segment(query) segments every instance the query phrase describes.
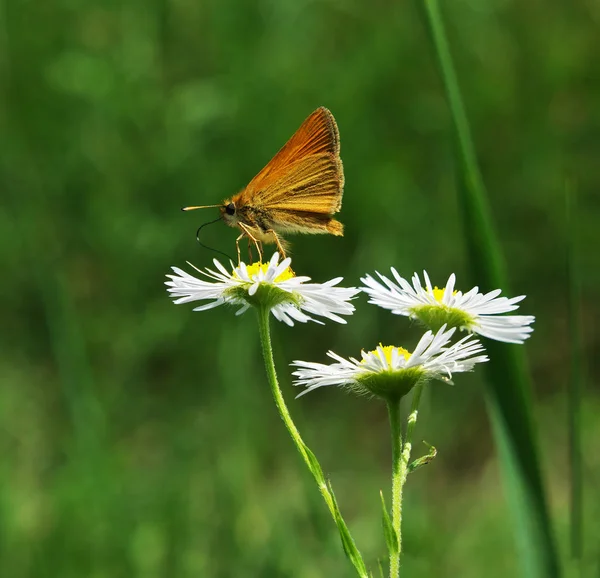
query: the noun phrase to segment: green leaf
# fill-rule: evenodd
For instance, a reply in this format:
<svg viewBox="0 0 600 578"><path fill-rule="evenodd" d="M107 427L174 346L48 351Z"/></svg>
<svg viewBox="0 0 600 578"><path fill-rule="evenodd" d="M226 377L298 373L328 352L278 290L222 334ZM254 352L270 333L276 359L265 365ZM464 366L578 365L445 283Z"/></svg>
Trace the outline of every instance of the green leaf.
<svg viewBox="0 0 600 578"><path fill-rule="evenodd" d="M398 537L394 529L385 503L385 499L382 491L380 491L381 504L382 508L382 520L386 542L390 556L396 556L399 550Z"/></svg>
<svg viewBox="0 0 600 578"><path fill-rule="evenodd" d="M536 435L533 424L530 395L531 389L521 347L489 342L487 348L491 361L488 365L487 405L499 451L507 497L515 519L515 533L525 576L539 578L555 578L561 575L539 462ZM485 189L477 163L475 150L439 6L438 0L425 0L417 5L423 8L424 18L435 52L453 122L459 171L459 199L470 262L470 269L479 286L487 290L498 288L508 289L501 251L493 225Z"/></svg>
<svg viewBox="0 0 600 578"><path fill-rule="evenodd" d="M344 550L348 558L354 566L360 576L366 578L368 577L368 573L361 556L349 531L342 517L330 482L328 480L327 485L334 505L335 515L334 515Z"/></svg>
<svg viewBox="0 0 600 578"><path fill-rule="evenodd" d="M318 483L326 485L326 481L319 462L314 454L306 444L302 442L303 449L306 455L307 460L307 464L314 477L315 477Z"/></svg>
<svg viewBox="0 0 600 578"><path fill-rule="evenodd" d="M416 459L408 465L408 472L410 473L414 471L422 466L426 465L432 461L436 457L437 453L437 449L433 446L424 441L422 442L427 446L429 450L428 454L420 458Z"/></svg>
<svg viewBox="0 0 600 578"><path fill-rule="evenodd" d="M565 193L567 229L567 260L569 337L571 363L570 364L568 418L569 440L571 494L570 499L570 536L571 556L580 563L583 555L583 484L581 428L581 412L584 384L584 359L582 341L581 298L581 286L578 263L578 223L576 191L568 184Z"/></svg>

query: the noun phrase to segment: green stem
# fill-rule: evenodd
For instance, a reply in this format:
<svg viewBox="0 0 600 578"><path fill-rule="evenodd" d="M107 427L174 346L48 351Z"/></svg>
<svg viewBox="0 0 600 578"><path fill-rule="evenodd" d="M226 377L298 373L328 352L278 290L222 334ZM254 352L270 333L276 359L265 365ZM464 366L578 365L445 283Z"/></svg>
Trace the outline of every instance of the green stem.
<svg viewBox="0 0 600 578"><path fill-rule="evenodd" d="M402 513L402 498L403 488L407 478L412 445L412 436L417 419L420 400L423 386L419 383L414 389L410 413L407 420L406 436L403 443L400 422L400 400L390 401L388 407L392 439L392 525L396 534L398 547L396 553L390 553L390 578L398 578L400 574L400 559L402 547L401 531Z"/></svg>
<svg viewBox="0 0 600 578"><path fill-rule="evenodd" d="M292 419L283 397L278 381L274 362L270 332L270 310L265 307L259 307L258 312L259 328L261 344L267 376L278 411L295 445L318 485L319 490L339 530L344 550L361 578L368 578L368 572L360 554L341 515L331 488L324 476L321 468L314 454L304 442Z"/></svg>
<svg viewBox="0 0 600 578"><path fill-rule="evenodd" d="M401 545L401 528L403 476L402 471L402 435L400 421L400 400L388 401L388 408L392 441L392 526L396 535L398 548L396 552L390 552L390 578L396 578L399 576Z"/></svg>
<svg viewBox="0 0 600 578"><path fill-rule="evenodd" d="M276 405L281 417L297 448L306 463L310 466L310 462L306 451L305 450L305 445L293 421L286 405L280 388L278 382L273 356L269 322L269 309L259 309L259 327L262 349L267 376Z"/></svg>

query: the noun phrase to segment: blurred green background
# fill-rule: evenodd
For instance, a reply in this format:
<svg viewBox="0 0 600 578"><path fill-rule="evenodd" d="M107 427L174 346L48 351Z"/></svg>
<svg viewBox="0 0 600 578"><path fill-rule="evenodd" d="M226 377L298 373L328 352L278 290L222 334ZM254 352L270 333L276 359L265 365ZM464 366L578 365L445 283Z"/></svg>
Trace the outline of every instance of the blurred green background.
<svg viewBox="0 0 600 578"><path fill-rule="evenodd" d="M8 578L335 577L353 575L330 517L279 419L264 376L253 312L238 318L222 308L200 314L169 302L163 283L171 265L208 265L214 255L196 245L195 230L217 212L181 214L183 204L215 204L243 187L319 104L332 109L340 129L346 184L342 213L346 237L292 237L295 271L321 281L343 274L346 284L357 285L362 274L395 266L405 276L426 268L438 286L456 271L459 289L470 289L457 204L450 120L431 49L414 3L377 0L141 1L4 0L0 5L0 252L4 274L0 366L0 576ZM568 483L566 389L569 359L565 250L564 182L570 178L578 188L585 351L590 385L597 378L599 266L600 166L600 4L586 0L563 3L505 0L461 1L443 5L480 162L511 278L510 295L528 294L521 312L536 315L536 332L526 346L535 385L535 413L552 513L567 571ZM438 446L438 459L410 477L406 490L403 569L407 577L503 577L517 575L519 561L483 397L483 372L458 377L455 388L436 383L427 391L415 437ZM419 333L402 319L367 305L364 296L348 326L274 326L275 353L283 389L301 432L331 478L343 512L371 569L385 555L378 491L389 492L390 446L385 406L328 388L295 401L287 364L295 359L323 361L328 348L347 356L383 343L415 346ZM583 410L586 569L598 571L599 395L589 386ZM233 254L235 232L218 223L205 230L204 242Z"/></svg>

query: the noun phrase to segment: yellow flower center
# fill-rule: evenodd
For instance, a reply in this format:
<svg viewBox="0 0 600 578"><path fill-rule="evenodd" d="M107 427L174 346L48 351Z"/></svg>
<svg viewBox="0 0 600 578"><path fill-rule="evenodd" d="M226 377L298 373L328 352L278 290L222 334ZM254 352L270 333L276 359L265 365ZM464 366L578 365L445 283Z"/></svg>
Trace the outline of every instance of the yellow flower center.
<svg viewBox="0 0 600 578"><path fill-rule="evenodd" d="M405 360L409 359L412 354L403 347L387 346L383 346L380 342L380 347L383 351L383 353L388 364L391 365L392 361L392 354L395 349L398 353L398 354L403 356ZM374 350L369 353L379 356L379 350ZM364 364L364 360L360 362Z"/></svg>
<svg viewBox="0 0 600 578"><path fill-rule="evenodd" d="M268 262L264 264L260 263L256 263L245 266L251 279L255 275L260 271L266 274L269 266ZM274 279L275 282L283 282L296 276L290 267L286 268L279 276ZM235 272L234 270L234 275L237 276Z"/></svg>
<svg viewBox="0 0 600 578"><path fill-rule="evenodd" d="M403 347L385 346L380 343L379 347L375 350L363 355L361 363L364 367L371 361L379 360L374 364L370 363L371 369L360 373L355 387L357 392L372 394L390 401L397 401L406 394L422 379L426 377L427 371L420 365L408 367L412 354ZM392 363L394 357L398 358L394 368Z"/></svg>
<svg viewBox="0 0 600 578"><path fill-rule="evenodd" d="M440 289L436 286L435 286L432 291L432 295L436 300L437 301L441 303L443 299L445 288ZM457 291L455 290L454 290L452 295L456 295Z"/></svg>

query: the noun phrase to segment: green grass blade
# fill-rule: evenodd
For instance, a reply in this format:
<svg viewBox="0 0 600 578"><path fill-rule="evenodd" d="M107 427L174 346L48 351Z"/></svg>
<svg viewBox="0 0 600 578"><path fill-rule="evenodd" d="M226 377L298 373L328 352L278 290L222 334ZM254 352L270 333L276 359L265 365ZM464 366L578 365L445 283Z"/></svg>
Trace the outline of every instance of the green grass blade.
<svg viewBox="0 0 600 578"><path fill-rule="evenodd" d="M571 557L581 565L583 551L583 494L581 424L581 413L583 390L583 367L582 330L580 301L581 287L578 265L578 257L577 228L578 224L576 191L568 185L565 192L567 228L567 269L568 291L570 357L571 361L570 367L568 417L571 491L570 502L570 541Z"/></svg>
<svg viewBox="0 0 600 578"><path fill-rule="evenodd" d="M518 347L489 342L488 349L492 361L489 366L488 406L499 451L508 499L514 515L517 540L525 575L542 578L553 578L560 575L559 566L541 472L531 410L530 386L522 354ZM422 6L426 24L434 48L453 122L460 168L459 195L471 268L480 285L488 289L499 287L508 288L500 247L493 228L484 185L477 163L469 126L450 52L442 18L437 0L424 0Z"/></svg>
<svg viewBox="0 0 600 578"><path fill-rule="evenodd" d="M43 305L45 321L48 329L50 349L54 359L73 430L72 440L80 458L84 457L89 462L93 461L95 451L100 451L107 424L103 408L96 394L93 377L85 345L85 341L63 264L63 249L51 240L59 235L50 234L48 238L43 238L39 231L34 228L36 223L44 222L43 215L49 213L43 193L42 178L36 168L36 159L25 144L23 150L30 160L30 171L27 188L11 187L8 196L16 230L22 240L20 246L24 263L35 263L32 273L40 301ZM45 230L54 232L50 223Z"/></svg>

